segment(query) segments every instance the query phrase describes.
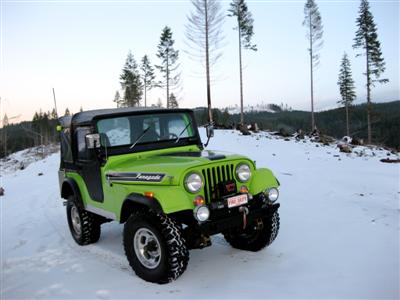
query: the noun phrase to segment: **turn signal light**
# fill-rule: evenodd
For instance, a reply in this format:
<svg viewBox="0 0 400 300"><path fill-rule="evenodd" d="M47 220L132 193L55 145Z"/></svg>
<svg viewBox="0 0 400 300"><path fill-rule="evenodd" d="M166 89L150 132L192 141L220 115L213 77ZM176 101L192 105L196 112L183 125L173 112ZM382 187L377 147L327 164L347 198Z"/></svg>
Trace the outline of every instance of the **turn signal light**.
<svg viewBox="0 0 400 300"><path fill-rule="evenodd" d="M144 192L144 196L148 198L153 198L154 197L154 193L152 192Z"/></svg>
<svg viewBox="0 0 400 300"><path fill-rule="evenodd" d="M205 200L202 196L198 195L198 197L197 195L193 201L194 205L196 206L205 205Z"/></svg>
<svg viewBox="0 0 400 300"><path fill-rule="evenodd" d="M248 193L249 191L247 187L248 186L244 186L244 185L240 187L240 193Z"/></svg>

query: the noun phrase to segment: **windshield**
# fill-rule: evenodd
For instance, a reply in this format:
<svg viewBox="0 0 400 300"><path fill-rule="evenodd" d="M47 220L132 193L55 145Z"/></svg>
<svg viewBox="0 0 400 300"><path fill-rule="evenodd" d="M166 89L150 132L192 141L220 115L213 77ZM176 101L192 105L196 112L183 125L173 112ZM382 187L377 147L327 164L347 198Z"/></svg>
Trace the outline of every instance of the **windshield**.
<svg viewBox="0 0 400 300"><path fill-rule="evenodd" d="M126 146L129 145L151 143L171 140L178 141L185 138L195 137L196 133L193 127L190 115L186 113L164 113L160 114L138 115L125 116L105 119L97 121L97 129L102 138L102 144L108 147Z"/></svg>

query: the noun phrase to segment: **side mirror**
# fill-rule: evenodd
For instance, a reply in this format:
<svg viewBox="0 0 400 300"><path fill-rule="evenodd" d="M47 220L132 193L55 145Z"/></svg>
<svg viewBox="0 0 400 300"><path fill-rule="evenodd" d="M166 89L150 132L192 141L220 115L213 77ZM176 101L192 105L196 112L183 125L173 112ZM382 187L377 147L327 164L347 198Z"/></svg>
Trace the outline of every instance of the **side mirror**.
<svg viewBox="0 0 400 300"><path fill-rule="evenodd" d="M213 124L208 124L206 127L206 134L208 139L212 137L214 137L214 128Z"/></svg>
<svg viewBox="0 0 400 300"><path fill-rule="evenodd" d="M86 145L88 149L95 149L100 148L101 144L100 143L100 134L89 134L85 136L86 140Z"/></svg>

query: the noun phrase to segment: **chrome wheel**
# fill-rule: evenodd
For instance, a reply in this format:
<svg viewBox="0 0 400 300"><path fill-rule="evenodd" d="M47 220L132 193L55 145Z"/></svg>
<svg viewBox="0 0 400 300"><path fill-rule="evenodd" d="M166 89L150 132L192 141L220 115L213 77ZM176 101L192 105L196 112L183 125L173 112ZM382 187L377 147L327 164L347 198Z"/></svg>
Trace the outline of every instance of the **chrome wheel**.
<svg viewBox="0 0 400 300"><path fill-rule="evenodd" d="M71 209L71 219L73 228L75 232L78 236L80 236L82 232L82 228L81 221L77 207L74 204Z"/></svg>
<svg viewBox="0 0 400 300"><path fill-rule="evenodd" d="M161 247L158 239L153 232L146 228L139 228L135 233L133 242L134 249L137 257L143 266L150 269L154 269L158 267L160 263L161 259Z"/></svg>

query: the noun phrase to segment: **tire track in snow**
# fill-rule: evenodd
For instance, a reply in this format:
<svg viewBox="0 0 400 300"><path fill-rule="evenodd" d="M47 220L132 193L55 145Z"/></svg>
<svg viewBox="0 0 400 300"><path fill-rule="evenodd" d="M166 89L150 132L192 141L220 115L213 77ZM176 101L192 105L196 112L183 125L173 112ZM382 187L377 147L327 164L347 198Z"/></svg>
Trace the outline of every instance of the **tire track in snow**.
<svg viewBox="0 0 400 300"><path fill-rule="evenodd" d="M125 257L126 256L120 256L112 253L112 252L102 249L100 245L95 244L83 246L76 245L71 236L66 236L71 234L64 229L69 227L66 225L62 225L63 229L62 230L58 220L56 221L52 220L45 210L44 214L47 220L56 233L62 240L63 244L67 245L70 250L81 255L84 254L86 259L90 257L92 259L96 257L100 259L101 262L113 268L121 271L127 273L133 273Z"/></svg>

